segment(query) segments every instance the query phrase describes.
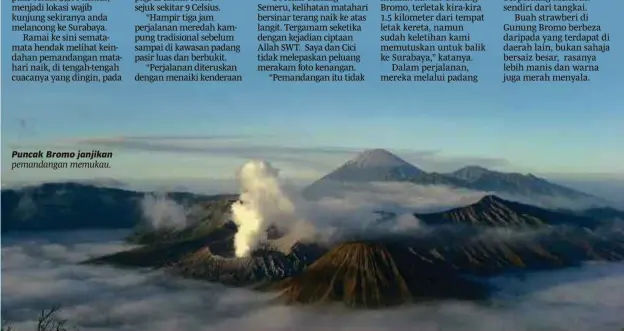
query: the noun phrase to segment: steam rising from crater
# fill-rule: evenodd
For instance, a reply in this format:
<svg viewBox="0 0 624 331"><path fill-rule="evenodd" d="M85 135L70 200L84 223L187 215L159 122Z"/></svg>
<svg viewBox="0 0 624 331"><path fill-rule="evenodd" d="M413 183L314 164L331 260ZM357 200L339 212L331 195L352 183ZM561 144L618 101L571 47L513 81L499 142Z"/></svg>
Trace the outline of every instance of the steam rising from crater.
<svg viewBox="0 0 624 331"><path fill-rule="evenodd" d="M305 199L301 196L299 191L291 190L279 176L279 170L267 162L258 160L245 163L238 174L241 190L239 201L231 206L232 220L239 226L234 240L236 257L246 257L264 241L267 240L267 231L273 225L285 236L278 240L272 240L271 244L282 250L290 249L294 243L308 240L332 242L354 234L373 231L374 233L416 231L423 227L422 223L414 217L413 212L423 212L469 204L478 201L485 193L454 189L442 186L422 186L411 183L393 183L379 182L355 184L344 187L330 187L326 190L339 194L335 197L330 195L314 201ZM394 213L399 217L390 221L379 222L380 216L376 211L385 211Z"/></svg>
<svg viewBox="0 0 624 331"><path fill-rule="evenodd" d="M263 161L248 161L241 169L238 175L242 191L238 201L232 205L232 212L233 220L238 226L238 231L235 237L235 252L237 257L245 257L265 239L267 231L270 226L285 227L299 222L295 206L292 199L288 196L279 178L279 171L268 163Z"/></svg>
<svg viewBox="0 0 624 331"><path fill-rule="evenodd" d="M148 194L140 201L140 208L143 218L152 229L182 229L188 226L187 216L188 212L185 207L173 200L168 198L164 195Z"/></svg>

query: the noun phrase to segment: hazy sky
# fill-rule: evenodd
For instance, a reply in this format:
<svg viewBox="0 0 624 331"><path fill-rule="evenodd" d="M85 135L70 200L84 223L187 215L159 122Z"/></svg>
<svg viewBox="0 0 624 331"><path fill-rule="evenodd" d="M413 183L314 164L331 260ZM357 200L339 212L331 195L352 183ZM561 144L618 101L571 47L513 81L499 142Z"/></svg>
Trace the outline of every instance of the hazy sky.
<svg viewBox="0 0 624 331"><path fill-rule="evenodd" d="M10 45L18 36L9 36L10 1L2 1L2 26L2 154L3 178L13 180L75 176L84 177L148 178L157 177L228 177L246 158L265 158L293 176L313 178L335 167L361 149L379 147L391 149L427 170L449 170L469 163L480 164L500 169L563 174L599 173L624 174L622 88L623 66L617 60L624 54L619 14L624 10L622 1L588 1L591 21L602 24L603 30L611 32L611 52L600 56L601 72L594 75L592 83L511 85L501 84L502 68L503 23L512 21L511 14L503 13L499 1L484 1L486 22L472 28L473 40L487 42L488 52L477 56L471 70L481 76L479 84L378 83L379 62L378 41L378 2L362 1L372 5L369 19L358 39L363 58L363 69L370 82L363 84L272 83L263 75L253 74L256 55L255 1L242 5L221 1L223 22L235 23L240 27L238 36L244 51L235 59L245 74L245 83L146 84L133 82L134 74L144 67L132 64L133 24L138 21L145 22L142 14L134 13L132 1L119 1L107 5L112 37L122 49L125 84L18 84L11 82ZM35 149L62 145L71 149L114 151L113 168L105 171L78 172L50 171L10 171L10 153L15 145L30 145Z"/></svg>

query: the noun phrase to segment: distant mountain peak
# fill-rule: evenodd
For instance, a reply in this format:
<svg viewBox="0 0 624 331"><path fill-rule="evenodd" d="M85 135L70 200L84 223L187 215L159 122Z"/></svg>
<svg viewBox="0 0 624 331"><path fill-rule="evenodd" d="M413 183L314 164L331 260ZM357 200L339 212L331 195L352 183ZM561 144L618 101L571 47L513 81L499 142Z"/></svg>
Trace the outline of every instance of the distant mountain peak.
<svg viewBox="0 0 624 331"><path fill-rule="evenodd" d="M480 204L499 203L503 203L507 202L503 199L495 195L491 194L487 195L486 195L480 199L478 203Z"/></svg>
<svg viewBox="0 0 624 331"><path fill-rule="evenodd" d="M593 218L545 209L538 207L507 200L495 195L486 195L477 202L467 206L455 208L443 212L424 214L415 214L415 216L426 224L431 225L457 224L482 225L498 227L540 227L548 225L570 225L588 228L594 228L600 224Z"/></svg>
<svg viewBox="0 0 624 331"><path fill-rule="evenodd" d="M345 165L354 165L363 168L395 167L409 166L414 167L411 164L385 149L370 149L364 151L360 153L354 158L347 162Z"/></svg>
<svg viewBox="0 0 624 331"><path fill-rule="evenodd" d="M475 171L488 172L492 172L492 170L490 170L482 166L476 165L467 165L469 166L462 167L462 168L457 170L456 172L461 171Z"/></svg>
<svg viewBox="0 0 624 331"><path fill-rule="evenodd" d="M497 172L492 171L484 167L475 165L466 166L451 173L451 176L462 180L469 181L474 181L479 179L483 176L487 174L493 174Z"/></svg>
<svg viewBox="0 0 624 331"><path fill-rule="evenodd" d="M336 190L335 184L340 185L348 183L387 182L403 182L412 180L417 177L427 173L387 150L378 148L366 150L358 154L353 158L309 186L303 192L304 196L311 198L325 196Z"/></svg>
<svg viewBox="0 0 624 331"><path fill-rule="evenodd" d="M464 182L466 187L476 190L490 192L502 192L515 194L523 196L551 196L575 199L591 199L599 203L599 199L590 195L550 182L531 173L526 174L515 172L503 172L490 170L479 166L467 166L446 175Z"/></svg>
<svg viewBox="0 0 624 331"><path fill-rule="evenodd" d="M560 185L551 182L529 173L506 172L491 170L479 165L469 165L450 173L427 172L411 164L405 160L385 149L376 148L363 151L336 169L304 189L303 194L306 198L315 198L331 195L340 190L341 186L350 185L354 183L387 182L397 182L412 183L418 185L440 185L486 192L504 193L529 197L553 197L589 201L596 205L603 205L604 201L585 193Z"/></svg>
<svg viewBox="0 0 624 331"><path fill-rule="evenodd" d="M363 182L386 181L404 181L424 173L425 172L390 152L384 149L369 149L360 153L344 164L315 183L310 186L313 188L324 181L347 182Z"/></svg>

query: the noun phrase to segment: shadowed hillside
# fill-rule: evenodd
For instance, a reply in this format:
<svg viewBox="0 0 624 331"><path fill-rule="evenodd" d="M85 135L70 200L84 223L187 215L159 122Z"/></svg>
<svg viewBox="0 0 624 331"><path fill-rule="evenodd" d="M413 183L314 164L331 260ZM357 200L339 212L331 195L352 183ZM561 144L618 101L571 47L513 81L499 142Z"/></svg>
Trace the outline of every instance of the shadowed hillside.
<svg viewBox="0 0 624 331"><path fill-rule="evenodd" d="M493 195L489 195L484 197L476 203L468 206L456 208L444 212L424 214L414 214L415 216L429 225L463 224L508 227L538 227L560 225L566 225L584 227L592 229L601 225L601 222L592 218L579 215L574 215L570 213L557 212L525 204L505 200Z"/></svg>
<svg viewBox="0 0 624 331"><path fill-rule="evenodd" d="M347 306L374 308L408 303L413 301L437 298L476 299L483 297L485 289L478 284L461 278L446 268L423 267L423 262L414 259L408 248L402 245L370 242L351 242L340 245L322 257L300 274L284 281L277 286L283 289L280 298L291 303L311 303L337 301L343 301Z"/></svg>
<svg viewBox="0 0 624 331"><path fill-rule="evenodd" d="M128 229L139 227L144 231L144 216L141 209L141 200L150 192L139 192L115 188L100 187L86 184L69 182L65 183L48 183L35 186L16 189L3 189L1 193L2 233L6 233L18 231L54 231L88 229ZM212 217L224 209L218 201L231 201L234 197L227 195L208 196L182 192L171 192L166 194L166 198L188 209L190 221L196 223Z"/></svg>
<svg viewBox="0 0 624 331"><path fill-rule="evenodd" d="M209 233L215 229L229 222L232 204L237 201L237 197L229 195L224 195L220 196L212 196L194 204L189 210L188 220L189 224L184 228L180 229L172 228L163 228L153 229L147 224L141 224L136 226L132 234L125 239L130 243L145 245L166 242L177 241L195 238Z"/></svg>
<svg viewBox="0 0 624 331"><path fill-rule="evenodd" d="M297 244L288 252L278 251L269 245L253 252L250 257L240 258L213 253L208 245L195 253L187 255L171 266L168 272L185 277L221 283L232 286L253 286L260 287L269 286L274 282L298 274L313 262L323 255L327 251L324 247L313 244Z"/></svg>
<svg viewBox="0 0 624 331"><path fill-rule="evenodd" d="M235 258L234 238L238 227L232 222L212 223L211 227L173 232L165 237L154 236L145 246L91 260L84 263L105 264L129 267L143 267L162 268L175 275L225 284L231 286L252 286L258 289L278 291L280 300L292 303L317 303L340 301L349 306L374 308L421 300L446 298L463 299L481 298L487 291L476 283L467 280L464 276L483 277L497 276L509 272L526 272L575 266L588 260L611 261L624 261L624 233L616 228L610 228L592 218L546 210L536 207L507 201L494 196L487 196L475 204L439 213L415 215L428 225L423 229L401 233L377 232L358 234L359 238L342 237L342 243L327 246L311 243L296 243L289 252L278 250L281 233L272 229L267 230L268 239L247 258ZM380 224L392 221L392 215L382 214Z"/></svg>
<svg viewBox="0 0 624 331"><path fill-rule="evenodd" d="M202 249L207 248L212 251L217 252L226 256L230 256L233 251L233 237L236 232L236 227L225 226L213 229L210 233L190 239L161 242L136 248L89 260L84 262L88 264L104 264L128 267L144 267L159 268L171 266L190 254Z"/></svg>
<svg viewBox="0 0 624 331"><path fill-rule="evenodd" d="M508 173L490 170L479 166L467 166L446 175L448 177L458 179L463 181L465 187L483 191L494 192L503 192L526 196L553 196L574 199L595 199L597 203L599 199L590 195L561 185L555 184L531 174Z"/></svg>
<svg viewBox="0 0 624 331"><path fill-rule="evenodd" d="M235 258L234 253L234 236L236 232L235 224L228 222L222 226L215 228L210 232L187 239L160 242L93 259L83 262L85 264L102 264L127 267L165 268L167 272L185 277L199 279L234 286L251 286L288 277L300 271L325 253L326 249L319 245L313 244L295 244L288 253L279 251L268 243L261 249L255 250L249 258Z"/></svg>

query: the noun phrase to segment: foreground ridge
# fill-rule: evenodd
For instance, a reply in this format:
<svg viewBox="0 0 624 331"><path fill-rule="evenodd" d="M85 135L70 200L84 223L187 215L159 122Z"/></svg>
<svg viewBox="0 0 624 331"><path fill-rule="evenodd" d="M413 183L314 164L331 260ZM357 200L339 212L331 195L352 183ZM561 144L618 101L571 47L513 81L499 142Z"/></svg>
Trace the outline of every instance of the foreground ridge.
<svg viewBox="0 0 624 331"><path fill-rule="evenodd" d="M485 288L479 284L466 280L443 268L420 268L423 264L414 259L407 248L399 245L370 242L351 242L340 245L308 267L303 273L288 279L279 284L282 291L279 298L289 303L313 303L333 301L343 301L347 306L374 308L403 304L433 298L478 299L485 295Z"/></svg>
<svg viewBox="0 0 624 331"><path fill-rule="evenodd" d="M365 234L352 234L357 237L342 237L331 244L297 242L288 252L278 250L281 233L276 232L247 258L235 258L234 238L237 232L237 225L230 221L170 233L142 236L144 246L90 260L83 263L107 264L125 267L145 267L160 268L175 275L233 286L242 286L275 292L277 301L295 304L318 304L332 302L341 302L350 307L377 308L433 299L476 300L487 297L489 290L480 280L510 272L527 272L576 266L586 261L624 261L624 234L621 229L587 216L553 211L509 201L490 195L473 204L444 212L415 215L426 225L427 230L401 234L375 231ZM381 215L380 225L393 220L391 215ZM611 215L611 211L601 211L598 215Z"/></svg>

